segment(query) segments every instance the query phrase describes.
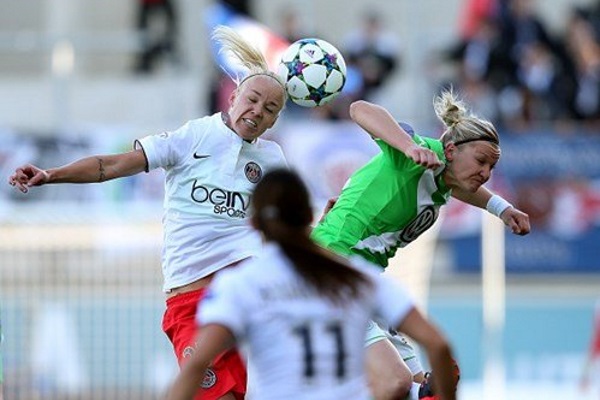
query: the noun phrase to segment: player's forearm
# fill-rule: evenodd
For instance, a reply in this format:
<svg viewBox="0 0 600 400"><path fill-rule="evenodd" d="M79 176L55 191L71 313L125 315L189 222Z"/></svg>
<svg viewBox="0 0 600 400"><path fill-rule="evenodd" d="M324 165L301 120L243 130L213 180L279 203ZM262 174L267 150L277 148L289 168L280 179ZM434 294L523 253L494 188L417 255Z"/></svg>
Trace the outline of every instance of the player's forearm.
<svg viewBox="0 0 600 400"><path fill-rule="evenodd" d="M474 206L484 209L486 209L486 206L491 197L492 197L493 193L483 186L480 186L476 192L472 192L462 191L458 189L452 189L452 196L461 201Z"/></svg>
<svg viewBox="0 0 600 400"><path fill-rule="evenodd" d="M454 363L452 360L451 350L447 342L441 341L427 348L428 357L432 366L433 374L434 378L435 392L439 394L439 398L445 400L452 400L456 399L456 375L454 371Z"/></svg>
<svg viewBox="0 0 600 400"><path fill-rule="evenodd" d="M499 195L493 193L483 186L482 186L474 193L457 190L452 190L452 196L466 203L486 210L500 219L504 211L514 206Z"/></svg>
<svg viewBox="0 0 600 400"><path fill-rule="evenodd" d="M114 155L103 156L99 155L84 158L64 166L47 170L49 177L48 183L88 183L101 182L129 175L128 171L124 170L123 166Z"/></svg>
<svg viewBox="0 0 600 400"><path fill-rule="evenodd" d="M350 115L352 120L371 135L384 141L390 145L405 153L408 148L414 144L412 138L402 129L398 123L386 109L380 106L363 100L359 100L350 105Z"/></svg>
<svg viewBox="0 0 600 400"><path fill-rule="evenodd" d="M172 385L167 398L169 400L177 400L192 399L198 388L198 382L201 380L205 373L209 363L200 362L196 362L196 360L191 360L183 366L181 371Z"/></svg>
<svg viewBox="0 0 600 400"><path fill-rule="evenodd" d="M110 176L108 170L110 168L104 156L93 156L85 158L79 160L64 166L49 169L46 171L48 175L48 183L85 183L102 182L117 177L115 176Z"/></svg>
<svg viewBox="0 0 600 400"><path fill-rule="evenodd" d="M49 169L47 171L49 178L47 183L87 183L102 182L139 173L145 169L145 158L142 151L132 151L134 152L111 155L99 155L83 158L72 163L61 167Z"/></svg>

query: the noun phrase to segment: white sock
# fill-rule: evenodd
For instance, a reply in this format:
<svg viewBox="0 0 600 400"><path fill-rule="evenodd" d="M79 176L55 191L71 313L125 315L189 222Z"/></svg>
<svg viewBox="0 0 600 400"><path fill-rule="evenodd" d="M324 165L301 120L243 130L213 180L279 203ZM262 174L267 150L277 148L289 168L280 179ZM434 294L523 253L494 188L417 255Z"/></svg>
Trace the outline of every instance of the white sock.
<svg viewBox="0 0 600 400"><path fill-rule="evenodd" d="M420 384L413 381L410 392L406 399L407 400L419 400L419 392Z"/></svg>

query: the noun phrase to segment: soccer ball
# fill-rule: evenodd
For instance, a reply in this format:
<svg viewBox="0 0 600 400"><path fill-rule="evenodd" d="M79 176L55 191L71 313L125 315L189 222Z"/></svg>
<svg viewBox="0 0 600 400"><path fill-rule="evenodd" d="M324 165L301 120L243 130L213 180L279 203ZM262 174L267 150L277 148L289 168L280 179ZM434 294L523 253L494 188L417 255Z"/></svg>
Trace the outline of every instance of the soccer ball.
<svg viewBox="0 0 600 400"><path fill-rule="evenodd" d="M323 105L330 102L342 91L346 78L346 64L341 54L336 47L322 39L308 38L298 40L289 46L283 54L278 69L278 73L285 83L288 94L291 100L302 107L314 107Z"/></svg>

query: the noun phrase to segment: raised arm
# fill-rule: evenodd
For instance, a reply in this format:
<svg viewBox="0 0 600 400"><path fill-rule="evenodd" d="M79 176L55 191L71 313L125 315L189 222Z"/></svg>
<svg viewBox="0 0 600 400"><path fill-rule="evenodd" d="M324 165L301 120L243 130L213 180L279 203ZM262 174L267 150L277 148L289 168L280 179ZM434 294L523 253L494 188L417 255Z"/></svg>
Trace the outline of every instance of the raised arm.
<svg viewBox="0 0 600 400"><path fill-rule="evenodd" d="M350 118L372 136L380 139L402 152L416 163L427 168L435 169L441 165L441 162L433 151L420 146L413 141L411 137L398 123L386 109L378 105L363 100L359 100L350 104Z"/></svg>
<svg viewBox="0 0 600 400"><path fill-rule="evenodd" d="M506 226L510 228L513 233L519 235L525 235L529 233L531 229L528 215L515 207L500 196L493 193L483 186L480 186L476 192L461 191L460 189L452 189L452 196L459 200L474 206L487 210L501 219Z"/></svg>
<svg viewBox="0 0 600 400"><path fill-rule="evenodd" d="M36 166L29 164L18 167L8 180L10 185L14 186L24 193L27 193L30 187L54 183L87 183L102 182L139 173L146 169L146 159L143 150L139 149L130 152L111 155L99 155L83 158L69 164L59 167L44 170Z"/></svg>

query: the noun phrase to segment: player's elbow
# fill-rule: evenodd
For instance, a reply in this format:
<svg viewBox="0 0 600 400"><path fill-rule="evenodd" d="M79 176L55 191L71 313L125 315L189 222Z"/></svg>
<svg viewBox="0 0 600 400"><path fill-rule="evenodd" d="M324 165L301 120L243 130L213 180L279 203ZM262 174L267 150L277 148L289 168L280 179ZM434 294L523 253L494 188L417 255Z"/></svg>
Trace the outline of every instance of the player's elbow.
<svg viewBox="0 0 600 400"><path fill-rule="evenodd" d="M358 100L351 103L351 104L349 108L349 114L351 118L353 121L358 123L360 121L361 117L365 112L371 105L370 103L364 100Z"/></svg>
<svg viewBox="0 0 600 400"><path fill-rule="evenodd" d="M375 400L405 400L410 393L412 385L412 378L409 374L407 378L399 376L394 376L389 379L381 380L369 386Z"/></svg>

